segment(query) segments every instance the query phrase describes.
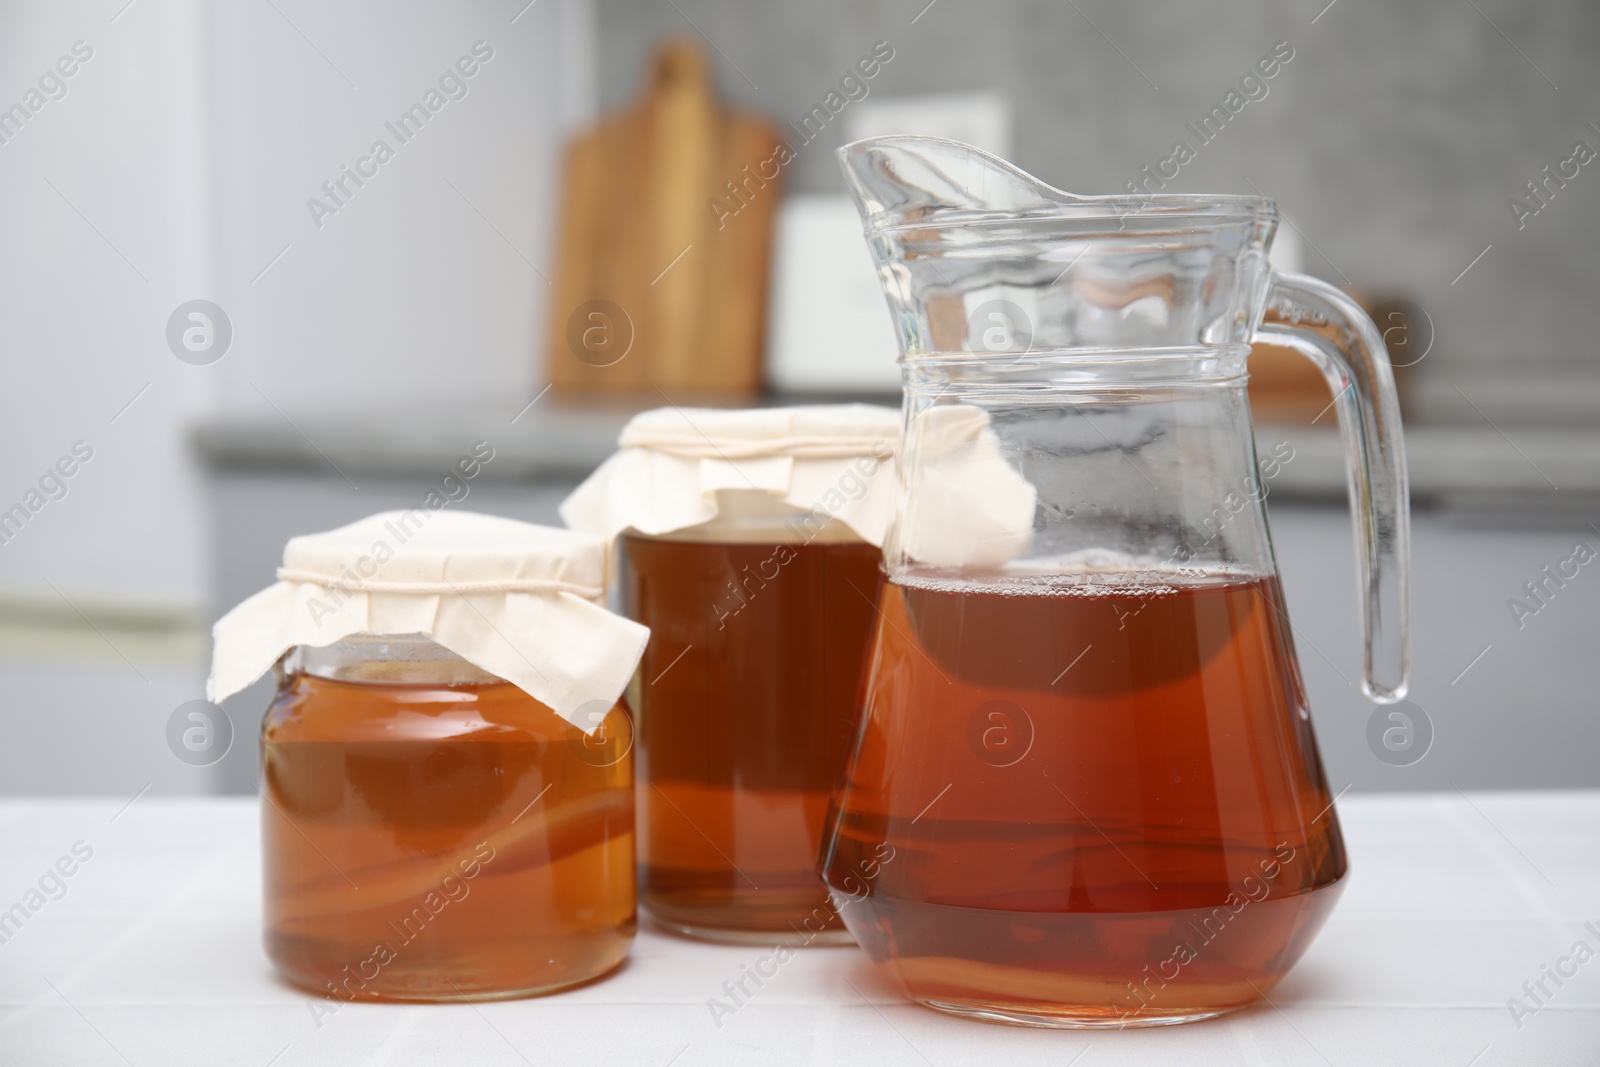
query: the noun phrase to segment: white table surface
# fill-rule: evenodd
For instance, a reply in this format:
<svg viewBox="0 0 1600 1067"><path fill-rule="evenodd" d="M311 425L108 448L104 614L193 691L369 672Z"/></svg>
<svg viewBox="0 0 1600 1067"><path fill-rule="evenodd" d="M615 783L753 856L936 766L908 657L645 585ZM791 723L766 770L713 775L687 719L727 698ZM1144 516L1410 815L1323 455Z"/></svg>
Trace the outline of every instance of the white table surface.
<svg viewBox="0 0 1600 1067"><path fill-rule="evenodd" d="M0 951L0 1064L214 1065L607 1064L686 1067L703 1064L1005 1065L1031 1063L1100 1067L1116 1064L1405 1065L1600 1064L1600 956L1586 963L1518 1026L1506 1002L1583 940L1600 952L1600 885L1600 791L1346 797L1339 804L1352 861L1350 883L1327 928L1267 1004L1221 1020L1170 1028L1120 1031L1033 1031L951 1018L905 1003L854 947L803 951L719 1029L706 1001L765 950L705 945L642 929L629 962L609 979L563 995L481 1005L345 1005L318 1026L305 994L278 981L261 952L257 802L242 799L0 800L0 911L10 907L78 840L94 854Z"/></svg>

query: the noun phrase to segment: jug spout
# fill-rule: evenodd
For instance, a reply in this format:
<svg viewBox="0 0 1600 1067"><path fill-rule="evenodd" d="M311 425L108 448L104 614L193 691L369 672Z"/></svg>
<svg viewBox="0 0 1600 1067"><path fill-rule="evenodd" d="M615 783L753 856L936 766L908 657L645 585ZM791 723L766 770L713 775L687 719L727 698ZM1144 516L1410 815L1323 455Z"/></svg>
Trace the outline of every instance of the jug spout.
<svg viewBox="0 0 1600 1067"><path fill-rule="evenodd" d="M960 353L1049 355L1127 352L1148 349L1207 349L1233 355L1232 375L1262 314L1269 272L1266 249L1277 220L1271 201L1252 196L1078 195L1052 187L991 154L951 140L893 135L855 142L840 149L841 162L862 217L896 321L904 357Z"/></svg>
<svg viewBox="0 0 1600 1067"><path fill-rule="evenodd" d="M1049 186L1006 161L974 147L943 138L916 136L883 136L850 143L839 150L847 181L865 219L872 227L926 221L930 216L948 212L1009 212L1045 211L1064 207L1081 198Z"/></svg>

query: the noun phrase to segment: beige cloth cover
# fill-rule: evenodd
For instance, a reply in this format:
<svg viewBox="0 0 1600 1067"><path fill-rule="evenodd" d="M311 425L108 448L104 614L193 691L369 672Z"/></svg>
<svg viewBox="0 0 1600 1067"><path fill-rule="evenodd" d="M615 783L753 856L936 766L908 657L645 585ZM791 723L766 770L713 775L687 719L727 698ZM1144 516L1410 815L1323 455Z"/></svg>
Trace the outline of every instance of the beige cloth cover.
<svg viewBox="0 0 1600 1067"><path fill-rule="evenodd" d="M628 422L619 439L619 449L562 503L559 514L570 527L610 540L629 527L647 535L658 535L713 522L730 496L752 494L781 502L799 514L842 521L866 542L881 545L894 512L899 480L893 458L901 431L898 410L859 404L737 410L664 408L643 412Z"/></svg>
<svg viewBox="0 0 1600 1067"><path fill-rule="evenodd" d="M286 545L277 583L239 604L216 623L208 699L219 701L251 685L294 645L326 646L353 634L423 634L479 668L511 682L576 726L589 729L598 721L579 710L596 701L615 702L628 682L648 641L649 629L603 608L608 542L598 537L479 514L418 509L381 513L332 531L292 538Z"/></svg>

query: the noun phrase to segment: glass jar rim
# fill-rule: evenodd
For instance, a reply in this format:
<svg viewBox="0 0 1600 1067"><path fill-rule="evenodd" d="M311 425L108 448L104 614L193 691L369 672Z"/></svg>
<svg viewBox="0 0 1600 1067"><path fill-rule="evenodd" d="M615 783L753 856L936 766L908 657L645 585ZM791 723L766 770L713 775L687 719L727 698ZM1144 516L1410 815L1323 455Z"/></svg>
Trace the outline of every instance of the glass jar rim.
<svg viewBox="0 0 1600 1067"><path fill-rule="evenodd" d="M323 646L297 645L283 657L283 670L291 674L305 674L324 679L365 684L413 684L469 685L506 684L505 680L480 668L421 633L390 634L357 633Z"/></svg>

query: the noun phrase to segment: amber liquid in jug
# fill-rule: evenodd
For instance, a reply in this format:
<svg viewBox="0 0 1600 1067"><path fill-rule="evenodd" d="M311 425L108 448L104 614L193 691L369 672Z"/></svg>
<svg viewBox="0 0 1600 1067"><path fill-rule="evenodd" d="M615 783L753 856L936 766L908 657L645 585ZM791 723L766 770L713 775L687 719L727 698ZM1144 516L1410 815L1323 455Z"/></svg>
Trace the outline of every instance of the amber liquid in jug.
<svg viewBox="0 0 1600 1067"><path fill-rule="evenodd" d="M624 958L635 932L631 729L624 707L612 708L598 732L586 735L509 683L443 685L345 681L296 673L281 690L263 725L266 948L275 966L294 982L324 996L351 999L462 999L524 995L571 985L611 970Z"/></svg>
<svg viewBox="0 0 1600 1067"><path fill-rule="evenodd" d="M679 931L713 939L821 943L847 939L816 870L828 805L856 733L863 673L875 619L874 603L882 580L879 548L859 542L727 543L630 535L622 537L628 614L653 630L641 668L638 700L641 902L658 921Z"/></svg>
<svg viewBox="0 0 1600 1067"><path fill-rule="evenodd" d="M823 867L856 940L916 1000L943 1010L1042 1025L1122 1025L1198 1018L1243 1007L1270 990L1307 947L1336 901L1347 863L1317 752L1276 579L1225 575L1170 580L1099 574L980 585L919 578L887 585L861 740L838 798L839 835Z"/></svg>

